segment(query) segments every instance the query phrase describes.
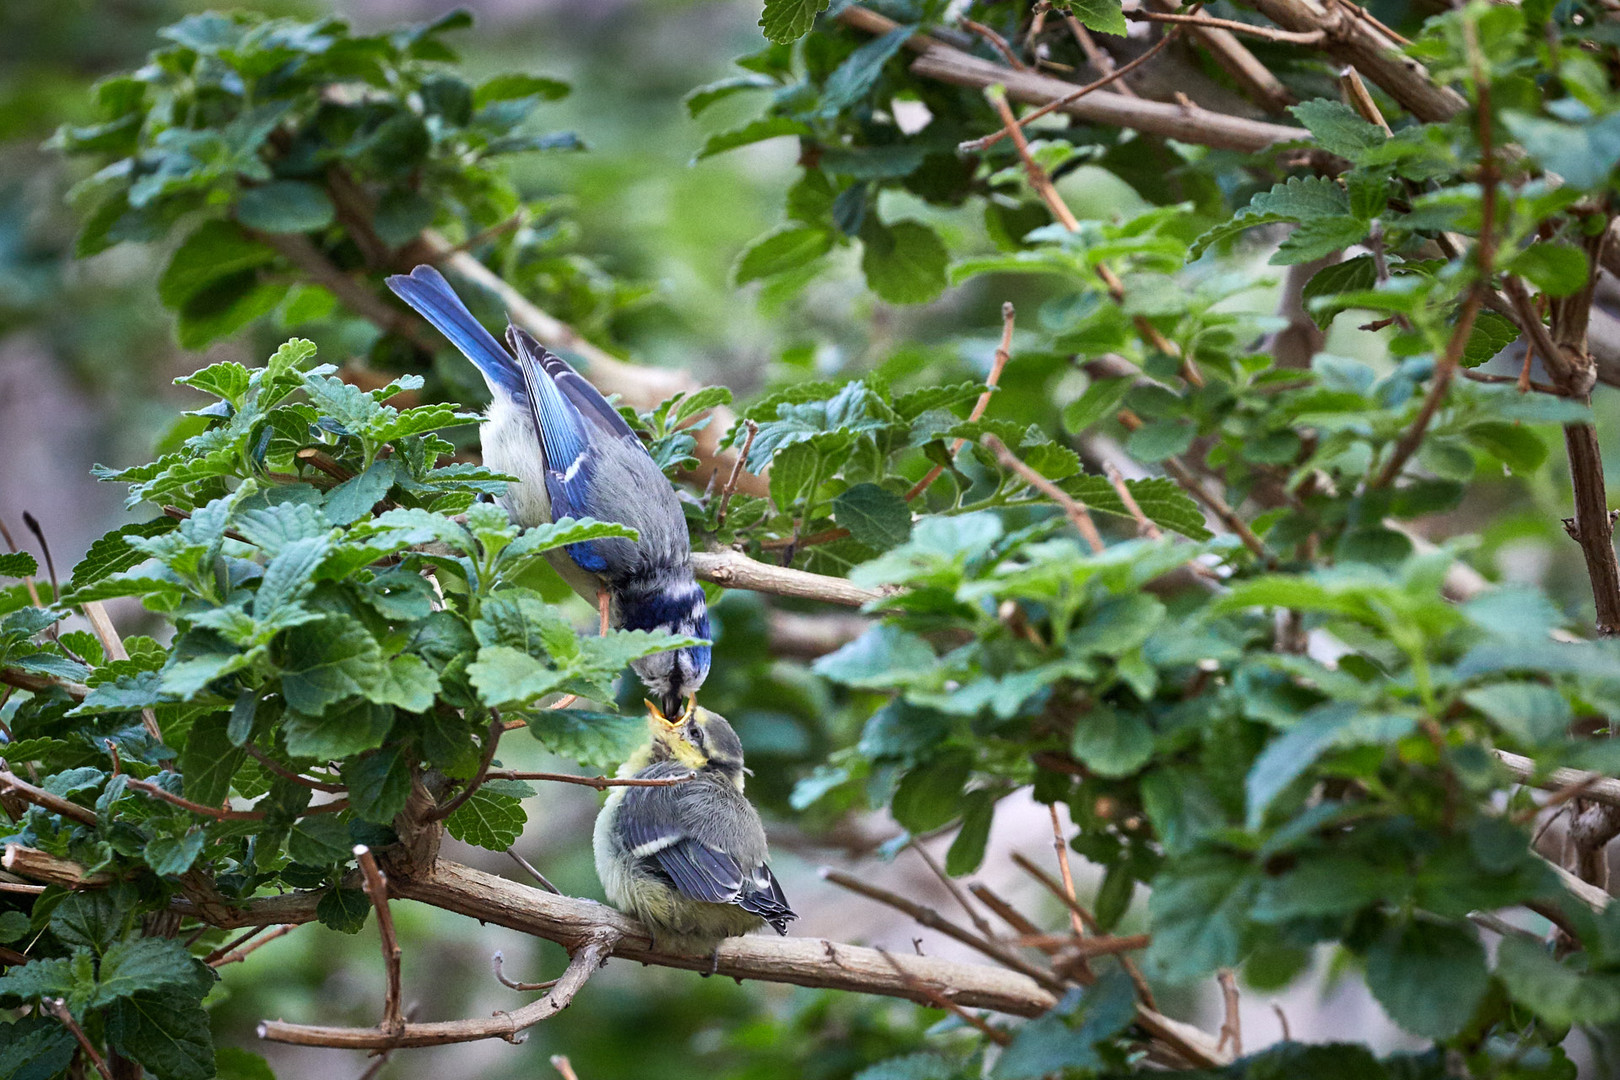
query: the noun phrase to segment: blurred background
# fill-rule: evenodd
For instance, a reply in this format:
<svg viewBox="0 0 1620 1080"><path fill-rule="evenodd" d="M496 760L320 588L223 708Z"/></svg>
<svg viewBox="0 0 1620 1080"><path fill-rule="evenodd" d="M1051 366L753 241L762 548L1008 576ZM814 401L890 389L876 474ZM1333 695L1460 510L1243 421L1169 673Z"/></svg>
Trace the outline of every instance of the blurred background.
<svg viewBox="0 0 1620 1080"><path fill-rule="evenodd" d="M759 102L738 94L691 120L680 99L692 88L734 72L732 58L761 49L758 0L472 0L475 28L453 36L469 79L516 70L568 80L574 94L546 107L546 127L578 132L586 152L525 155L511 168L525 198L545 200L548 250L572 267L577 295L565 315L588 334L642 363L681 367L746 399L771 385L879 370L920 382L986 370L1004 298L1034 311L1054 287L1028 277L950 290L932 306L898 309L875 302L853 265L822 275L801 301L730 286L729 267L747 242L781 222L783 193L794 177L794 140L780 139L691 164L705 137L754 116ZM94 539L123 520L122 490L90 479L91 465L145 462L191 396L170 381L218 358L258 363L292 330L317 340L327 361L369 348L350 322L292 327L269 318L202 354L181 350L152 286L169 253L158 245L123 244L82 262L71 255L78 221L66 195L84 171L42 145L60 124L90 121L89 87L100 76L138 66L165 24L210 6L200 0L5 0L0 5L0 462L0 518L24 547L39 548L19 527L25 510L36 518L64 574ZM915 1046L942 1014L891 1001L713 979L614 961L563 1017L531 1030L520 1048L497 1042L399 1053L382 1067L387 1078L550 1076L549 1055L568 1053L582 1080L638 1076L655 1060L659 1077L850 1077L866 1063ZM967 959L951 943L819 881L818 866L859 864L870 878L946 911L953 902L914 852L879 850L899 829L878 816L794 812L789 793L834 748L855 742L862 717L839 716L803 664L766 653L762 605L739 593L720 604L714 705L736 722L758 776L749 791L767 812L779 875L802 918L792 932ZM215 1008L217 1041L266 1054L281 1078L362 1076L364 1055L263 1045L253 1033L260 1018L370 1025L381 1007L382 968L373 928L351 938L312 924L225 969ZM489 958L501 949L510 978L539 981L561 972L562 949L431 909L399 904L407 1001L424 1021L483 1015L528 1000L494 981ZM567 893L600 898L587 839L600 796L586 788L550 787L528 802L530 828L517 849ZM1279 997L1295 1036L1320 1041L1347 1034L1392 1049L1402 1040L1355 978L1338 979L1331 957L1317 957L1316 973ZM1555 492L1512 488L1521 512L1501 514L1473 557L1492 576L1559 579L1574 552L1551 535ZM1054 929L1061 913L1007 858L1014 849L1051 866L1051 826L1045 809L1024 798L1003 802L981 878ZM450 0L280 0L250 5L270 15L339 16L364 29L443 15ZM1053 357L1011 366L995 409L1050 426L1073 369ZM1066 179L1064 194L1081 216L1103 216L1139 204L1139 195L1099 171L1082 169ZM917 203L904 209L946 233L953 251L988 245L977 210L941 211ZM1252 988L1244 994L1245 1044L1255 1050L1283 1034L1270 997ZM1160 996L1166 1012L1214 1027L1220 1011L1211 986ZM540 746L513 737L501 749L508 767L545 768ZM1274 273L1257 251L1251 261L1257 309L1275 305ZM503 857L450 844L452 858L522 878ZM141 608L116 611L124 633L140 631ZM477 401L469 371L446 373ZM1098 880L1080 860L1082 889ZM1569 601L1580 603L1580 579L1572 576Z"/></svg>

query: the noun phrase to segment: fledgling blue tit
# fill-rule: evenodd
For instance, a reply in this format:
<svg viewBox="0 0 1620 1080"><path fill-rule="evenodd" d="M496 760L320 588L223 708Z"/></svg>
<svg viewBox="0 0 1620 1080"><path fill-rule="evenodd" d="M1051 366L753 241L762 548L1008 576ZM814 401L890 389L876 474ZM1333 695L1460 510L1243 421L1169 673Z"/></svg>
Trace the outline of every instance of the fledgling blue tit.
<svg viewBox="0 0 1620 1080"><path fill-rule="evenodd" d="M572 544L547 556L561 576L613 626L707 638L711 633L705 597L690 568L690 539L685 519L673 488L624 419L590 383L521 328L507 325L508 352L471 314L436 268L420 264L409 274L387 278L390 289L425 318L479 369L493 396L482 427L483 458L490 467L519 479L508 486L503 502L513 521L526 528L568 517L620 523L636 529L640 539L605 538ZM631 662L634 670L661 703L664 715L676 715L703 683L710 669L710 647L705 644L660 653Z"/></svg>
<svg viewBox="0 0 1620 1080"><path fill-rule="evenodd" d="M650 740L618 772L622 778L686 778L666 786L614 787L597 819L593 837L597 872L611 903L647 924L658 947L699 954L715 950L723 938L747 933L768 923L785 936L787 924L797 917L767 864L767 838L758 814L743 794L745 773L741 743L727 720L695 704L672 721L649 701Z"/></svg>

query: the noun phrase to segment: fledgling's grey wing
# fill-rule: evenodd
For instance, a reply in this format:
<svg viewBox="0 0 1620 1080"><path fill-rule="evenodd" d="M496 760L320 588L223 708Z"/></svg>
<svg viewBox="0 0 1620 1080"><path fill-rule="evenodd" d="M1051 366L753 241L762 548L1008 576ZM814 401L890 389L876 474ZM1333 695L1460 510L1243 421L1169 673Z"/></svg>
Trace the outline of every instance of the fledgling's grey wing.
<svg viewBox="0 0 1620 1080"><path fill-rule="evenodd" d="M715 903L736 903L743 892L745 876L741 865L735 857L692 836L678 789L695 787L704 782L700 779L666 787L639 787L628 790L617 819L624 846L633 857L651 864L668 879L675 888L688 898ZM637 775L643 778L680 774L686 770L671 763L660 763Z"/></svg>
<svg viewBox="0 0 1620 1080"><path fill-rule="evenodd" d="M761 864L753 875L752 888L746 888L737 905L769 922L779 934L786 936L788 923L796 919L797 915L790 906L780 885L768 866Z"/></svg>

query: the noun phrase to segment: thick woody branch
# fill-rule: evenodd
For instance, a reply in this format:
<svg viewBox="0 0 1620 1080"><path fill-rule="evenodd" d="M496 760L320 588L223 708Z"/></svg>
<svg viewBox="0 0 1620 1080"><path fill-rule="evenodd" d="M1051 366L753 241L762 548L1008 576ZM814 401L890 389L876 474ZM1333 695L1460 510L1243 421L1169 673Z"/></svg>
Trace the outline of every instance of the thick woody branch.
<svg viewBox="0 0 1620 1080"><path fill-rule="evenodd" d="M0 869L32 881L72 889L89 888L110 884L112 876L104 872L88 873L84 867L74 862L54 856L46 852L16 844L9 844L0 860Z"/></svg>
<svg viewBox="0 0 1620 1080"><path fill-rule="evenodd" d="M0 667L0 684L5 684L34 693L40 693L53 688L61 689L76 700L81 700L89 695L90 690L86 685L40 673L7 667Z"/></svg>
<svg viewBox="0 0 1620 1080"><path fill-rule="evenodd" d="M893 594L893 590L877 590L858 587L843 579L760 562L734 551L705 552L693 551L690 563L697 578L722 586L803 599L816 600L851 607L859 607L879 603Z"/></svg>
<svg viewBox="0 0 1620 1080"><path fill-rule="evenodd" d="M561 1012L606 959L618 937L613 929L599 928L584 939L573 952L567 969L545 997L512 1011L498 1011L489 1020L463 1020L443 1022L403 1023L397 1031L375 1028L347 1028L291 1024L280 1021L261 1022L257 1032L265 1040L303 1045L355 1049L385 1049L442 1045L495 1038L515 1043L523 1041L522 1031Z"/></svg>
<svg viewBox="0 0 1620 1080"><path fill-rule="evenodd" d="M1247 4L1287 31L1298 33L1324 32L1325 37L1320 47L1340 63L1351 65L1386 92L1422 122L1446 121L1466 109L1466 102L1456 91L1436 84L1423 64L1405 55L1384 28L1351 4L1323 4L1308 0L1244 0Z"/></svg>
<svg viewBox="0 0 1620 1080"><path fill-rule="evenodd" d="M1516 781L1544 790L1560 791L1580 785L1579 797L1585 801L1601 803L1609 806L1620 807L1620 780L1604 777L1599 774L1568 768L1558 768L1539 775L1535 762L1527 757L1498 749L1493 751L1496 757Z"/></svg>
<svg viewBox="0 0 1620 1080"><path fill-rule="evenodd" d="M721 976L890 996L926 1003L930 1000L897 974L876 950L818 939L751 936L723 940L714 958L655 950L649 930L611 908L588 900L556 895L442 859L426 874L390 878L391 894L576 948L600 930L621 935L610 955L648 964L695 971L715 970ZM966 1008L981 1008L1029 1018L1050 1010L1057 998L1028 976L996 966L957 963L929 957L905 957L906 973ZM231 913L229 925L242 927L264 923L312 922L320 893L308 892L252 900ZM190 913L194 906L178 900L174 907Z"/></svg>
<svg viewBox="0 0 1620 1080"><path fill-rule="evenodd" d="M649 409L677 394L701 388L688 372L635 365L620 360L579 335L572 327L547 313L510 286L470 254L457 248L435 232L423 232L418 245L429 260L499 297L513 322L532 333L545 347L574 354L585 362L587 378L604 394L618 394L625 403L639 409ZM708 413L713 419L703 430L693 433L697 443L694 454L701 462L693 478L701 486L716 472L724 480L737 459L737 450L720 451L718 443L736 419L729 409L717 408ZM738 477L737 490L761 497L769 496L768 476L744 472Z"/></svg>
<svg viewBox="0 0 1620 1080"><path fill-rule="evenodd" d="M1240 118L1199 108L1147 100L1099 89L1056 110L1088 122L1131 129L1201 145L1251 152L1262 150L1277 143L1310 138L1302 128ZM907 46L920 54L911 67L917 75L956 85L980 88L1003 84L1010 99L1041 106L1068 97L1077 89L1073 84L1034 72L1022 72L974 56L924 35L915 35ZM846 24L877 36L897 27L894 21L861 7L852 5L837 16Z"/></svg>

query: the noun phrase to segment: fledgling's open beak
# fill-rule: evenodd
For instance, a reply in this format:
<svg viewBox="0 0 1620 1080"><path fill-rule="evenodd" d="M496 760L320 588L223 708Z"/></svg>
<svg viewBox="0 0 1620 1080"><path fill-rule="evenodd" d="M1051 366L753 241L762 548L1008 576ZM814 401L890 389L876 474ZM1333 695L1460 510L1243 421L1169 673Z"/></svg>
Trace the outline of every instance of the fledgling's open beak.
<svg viewBox="0 0 1620 1080"><path fill-rule="evenodd" d="M667 728L673 730L681 726L686 720L686 715L678 715L675 719L671 719L667 714L665 709L648 699L644 699L644 704L648 710L649 718L657 721Z"/></svg>

